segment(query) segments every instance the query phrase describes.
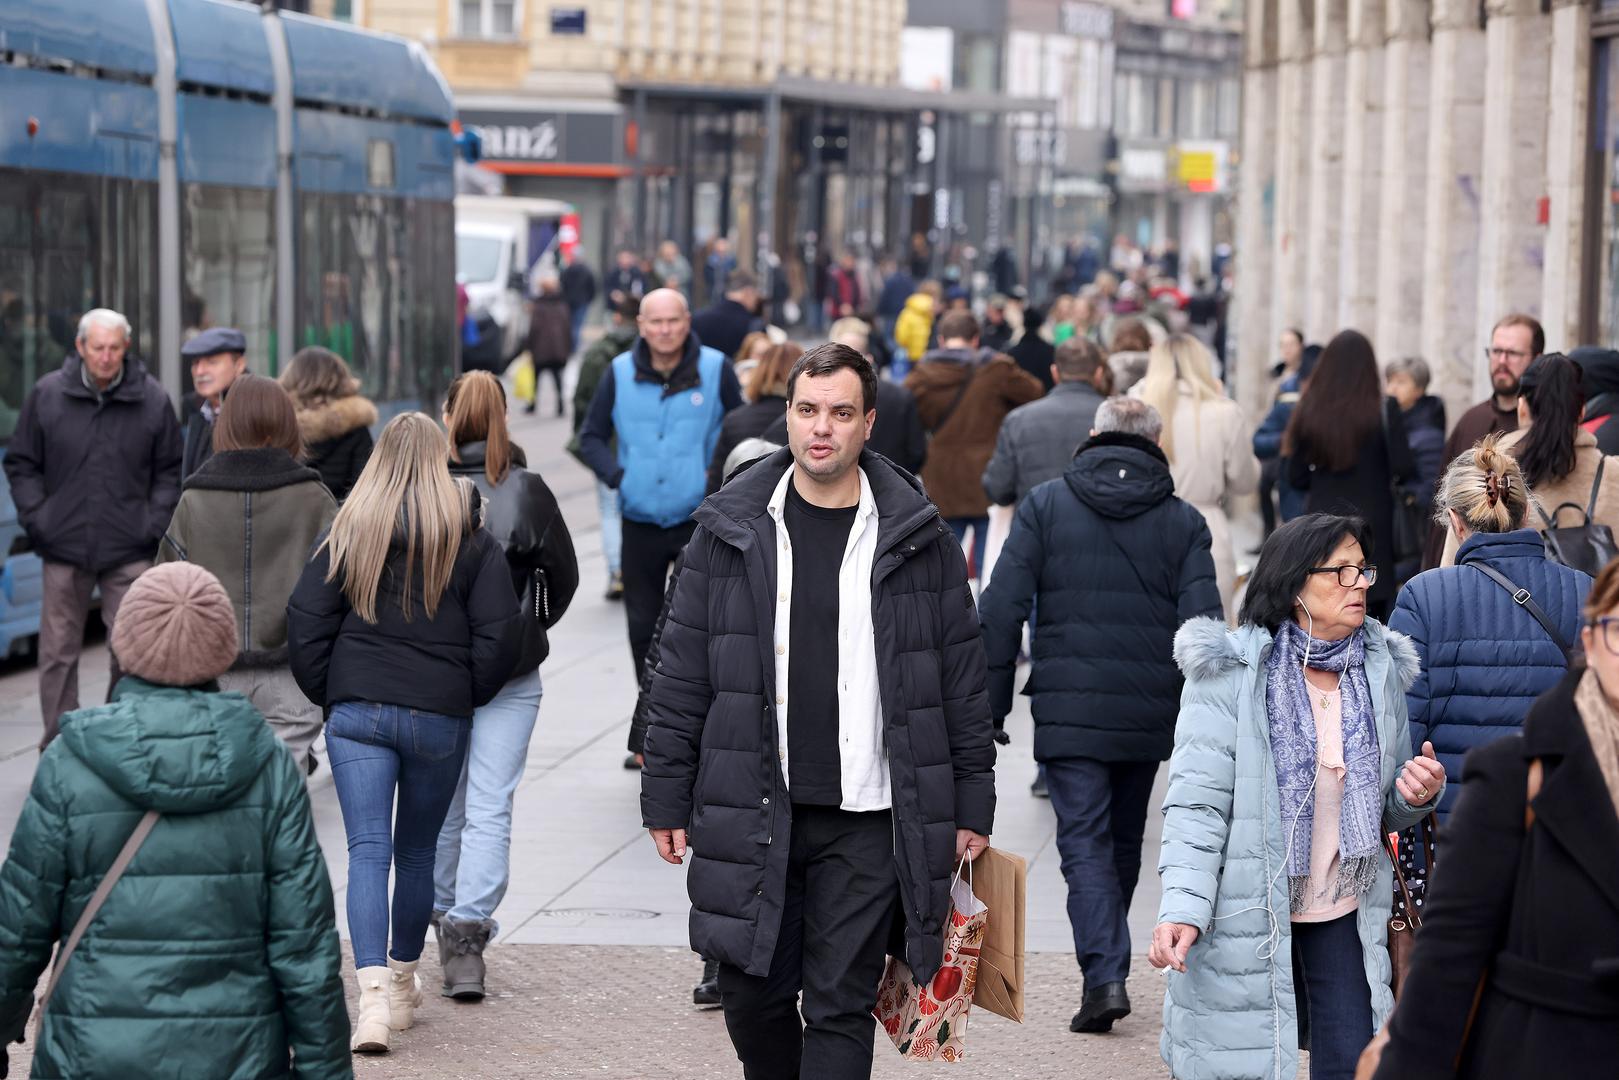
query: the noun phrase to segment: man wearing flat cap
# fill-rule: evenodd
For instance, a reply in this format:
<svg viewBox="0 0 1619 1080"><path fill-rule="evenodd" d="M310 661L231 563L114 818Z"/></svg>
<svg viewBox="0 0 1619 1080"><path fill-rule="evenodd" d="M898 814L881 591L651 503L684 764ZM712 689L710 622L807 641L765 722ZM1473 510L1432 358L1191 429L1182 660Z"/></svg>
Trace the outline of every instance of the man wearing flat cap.
<svg viewBox="0 0 1619 1080"><path fill-rule="evenodd" d="M214 327L199 332L181 347L181 356L191 370L194 393L186 399L187 413L182 478L188 478L211 457L213 425L232 382L246 371L246 342L243 334L234 328Z"/></svg>

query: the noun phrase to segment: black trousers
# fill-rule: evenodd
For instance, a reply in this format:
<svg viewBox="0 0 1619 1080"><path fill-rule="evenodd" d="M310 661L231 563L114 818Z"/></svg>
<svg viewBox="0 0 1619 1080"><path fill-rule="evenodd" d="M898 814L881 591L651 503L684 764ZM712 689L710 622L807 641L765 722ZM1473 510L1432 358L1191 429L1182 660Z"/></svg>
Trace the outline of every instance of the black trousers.
<svg viewBox="0 0 1619 1080"><path fill-rule="evenodd" d="M889 811L856 813L828 807L794 806L786 892L780 934L769 973L762 979L722 963L719 978L728 1032L749 1080L869 1080L873 1063L874 1009L900 897L894 860L892 815Z"/></svg>
<svg viewBox="0 0 1619 1080"><path fill-rule="evenodd" d="M622 551L621 566L628 634L635 678L639 682L664 598L668 575L671 567L693 534L696 523L688 522L669 528L635 521L625 516L622 522Z"/></svg>

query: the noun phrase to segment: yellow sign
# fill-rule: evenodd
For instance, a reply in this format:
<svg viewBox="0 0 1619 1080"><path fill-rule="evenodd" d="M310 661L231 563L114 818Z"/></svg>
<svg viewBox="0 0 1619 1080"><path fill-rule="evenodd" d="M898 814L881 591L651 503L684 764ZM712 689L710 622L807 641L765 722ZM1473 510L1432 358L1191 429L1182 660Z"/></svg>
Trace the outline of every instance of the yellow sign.
<svg viewBox="0 0 1619 1080"><path fill-rule="evenodd" d="M1218 181L1218 162L1216 153L1211 150L1183 150L1178 154L1177 173L1177 180L1193 191L1214 191Z"/></svg>

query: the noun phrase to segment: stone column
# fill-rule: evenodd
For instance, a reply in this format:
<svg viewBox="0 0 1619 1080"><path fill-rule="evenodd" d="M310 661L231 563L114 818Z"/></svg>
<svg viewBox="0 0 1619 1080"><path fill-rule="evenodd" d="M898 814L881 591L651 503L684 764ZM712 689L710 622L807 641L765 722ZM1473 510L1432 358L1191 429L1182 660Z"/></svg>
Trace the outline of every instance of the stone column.
<svg viewBox="0 0 1619 1080"><path fill-rule="evenodd" d="M1580 332L1580 301L1584 270L1584 238L1586 197L1586 149L1588 145L1591 48L1591 8L1588 0L1556 0L1551 14L1552 28L1546 179L1548 214L1541 307L1549 350L1564 350L1583 343Z"/></svg>
<svg viewBox="0 0 1619 1080"><path fill-rule="evenodd" d="M1310 85L1311 28L1309 0L1278 0L1278 61L1275 81L1276 105L1273 213L1272 284L1273 302L1269 340L1274 343L1284 329L1304 326L1306 311L1305 269L1307 265L1305 239L1310 207L1309 164L1311 110Z"/></svg>
<svg viewBox="0 0 1619 1080"><path fill-rule="evenodd" d="M1305 328L1311 337L1325 341L1342 327L1338 324L1345 123L1344 88L1347 36L1347 0L1315 0L1311 68L1309 150L1310 166L1308 176L1310 197L1305 246L1306 284Z"/></svg>
<svg viewBox="0 0 1619 1080"><path fill-rule="evenodd" d="M1343 92L1346 104L1342 167L1341 246L1338 302L1335 321L1338 328L1354 328L1370 336L1375 328L1381 175L1379 164L1385 103L1384 0L1348 0L1348 45ZM1380 359L1388 346L1374 340Z"/></svg>
<svg viewBox="0 0 1619 1080"><path fill-rule="evenodd" d="M1486 0L1486 90L1484 119L1482 199L1478 259L1478 301L1473 371L1475 397L1489 392L1489 374L1483 355L1493 324L1508 312L1521 311L1538 316L1541 312L1545 232L1538 219L1547 176L1547 121L1550 74L1551 17L1541 13L1540 0Z"/></svg>
<svg viewBox="0 0 1619 1080"><path fill-rule="evenodd" d="M1424 295L1422 306L1422 353L1434 371L1434 391L1444 397L1450 417L1455 417L1483 397L1472 389L1476 350L1477 269L1486 74L1486 48L1476 0L1435 0L1431 11L1432 35L1429 75L1430 124L1425 198Z"/></svg>
<svg viewBox="0 0 1619 1080"><path fill-rule="evenodd" d="M1378 255L1374 342L1381 360L1419 353L1423 345L1421 334L1426 281L1424 276L1425 206L1429 126L1428 108L1430 55L1428 3L1424 0L1388 0L1386 15L1387 40L1383 82L1385 97L1381 151L1381 188L1377 240Z"/></svg>
<svg viewBox="0 0 1619 1080"><path fill-rule="evenodd" d="M1234 300L1236 307L1236 396L1250 416L1259 416L1264 406L1269 384L1265 374L1274 348L1273 311L1280 306L1272 274L1276 227L1274 198L1277 160L1276 142L1278 106L1274 16L1277 6L1273 3L1250 3L1247 12L1238 198L1237 274Z"/></svg>

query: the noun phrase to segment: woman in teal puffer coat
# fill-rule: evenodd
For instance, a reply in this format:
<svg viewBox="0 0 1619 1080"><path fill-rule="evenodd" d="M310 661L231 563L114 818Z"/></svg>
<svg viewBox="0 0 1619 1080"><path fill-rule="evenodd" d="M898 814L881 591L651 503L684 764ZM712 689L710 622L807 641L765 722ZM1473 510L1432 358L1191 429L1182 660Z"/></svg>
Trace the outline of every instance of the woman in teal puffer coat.
<svg viewBox="0 0 1619 1080"><path fill-rule="evenodd" d="M69 936L96 887L146 810L162 815L115 885L66 966L36 1036L31 1075L36 1078L208 1078L212 1080L352 1077L332 892L315 834L301 770L258 713L240 693L219 693L213 681L237 659L236 619L219 581L195 564L173 563L146 571L127 592L111 646L124 673L111 703L64 716L61 733L42 757L0 875L0 1047L24 1036L38 979L49 963L53 945Z"/></svg>
<svg viewBox="0 0 1619 1080"><path fill-rule="evenodd" d="M1368 531L1358 519L1308 514L1281 527L1265 543L1234 632L1212 618L1191 619L1177 634L1174 654L1186 678L1171 764L1159 868L1164 892L1149 961L1169 971L1161 1051L1176 1080L1294 1080L1302 1033L1310 1040L1312 1080L1349 1080L1360 1051L1393 1008L1386 940L1393 875L1380 836L1420 821L1444 787L1444 771L1430 752L1411 760L1405 692L1417 675L1418 661L1409 641L1365 617L1366 593L1377 571L1367 563Z"/></svg>

